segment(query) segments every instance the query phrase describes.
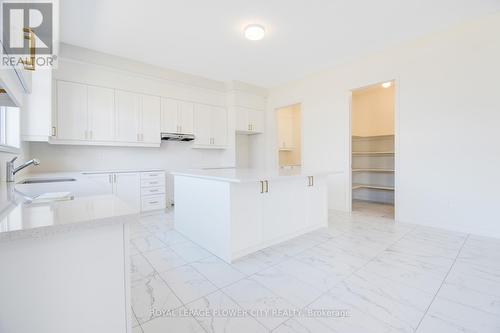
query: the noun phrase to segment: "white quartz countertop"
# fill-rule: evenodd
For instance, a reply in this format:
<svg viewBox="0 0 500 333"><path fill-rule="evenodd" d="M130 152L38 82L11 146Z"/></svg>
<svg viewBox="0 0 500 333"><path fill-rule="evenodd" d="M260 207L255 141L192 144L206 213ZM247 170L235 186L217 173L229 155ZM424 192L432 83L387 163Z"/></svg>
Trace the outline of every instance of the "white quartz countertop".
<svg viewBox="0 0 500 333"><path fill-rule="evenodd" d="M209 169L192 169L181 171L170 172L173 176L182 176L206 179L220 181L241 183L244 182L250 182L266 180L275 180L291 178L314 176L323 176L342 173L338 171L313 171L303 170L299 168L272 170L251 169L239 168L213 168Z"/></svg>
<svg viewBox="0 0 500 333"><path fill-rule="evenodd" d="M16 183L0 183L0 241L28 237L35 237L61 231L68 231L83 228L96 227L110 223L125 223L137 219L139 212L117 197L107 192L105 188L87 178L80 172L64 173L31 174L16 178ZM34 184L19 184L22 180L28 178L73 178L77 181Z"/></svg>

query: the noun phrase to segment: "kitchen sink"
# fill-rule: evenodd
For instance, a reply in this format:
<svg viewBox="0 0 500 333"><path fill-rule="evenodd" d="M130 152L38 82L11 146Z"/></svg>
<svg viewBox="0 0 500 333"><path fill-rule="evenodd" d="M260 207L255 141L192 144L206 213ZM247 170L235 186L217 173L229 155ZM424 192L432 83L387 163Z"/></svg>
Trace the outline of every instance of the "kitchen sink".
<svg viewBox="0 0 500 333"><path fill-rule="evenodd" d="M72 182L77 180L74 178L29 178L17 183L20 184L35 184L48 183L67 182Z"/></svg>

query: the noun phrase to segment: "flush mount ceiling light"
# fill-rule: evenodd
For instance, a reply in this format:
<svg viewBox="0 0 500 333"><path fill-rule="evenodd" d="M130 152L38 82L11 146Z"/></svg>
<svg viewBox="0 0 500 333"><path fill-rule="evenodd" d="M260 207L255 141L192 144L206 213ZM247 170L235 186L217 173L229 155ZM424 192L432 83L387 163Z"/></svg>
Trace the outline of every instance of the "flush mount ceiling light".
<svg viewBox="0 0 500 333"><path fill-rule="evenodd" d="M386 82L382 84L383 89L384 88L388 88L392 86L392 82Z"/></svg>
<svg viewBox="0 0 500 333"><path fill-rule="evenodd" d="M244 32L246 38L253 41L261 40L264 36L265 34L265 30L263 26L256 24L252 24L245 27Z"/></svg>

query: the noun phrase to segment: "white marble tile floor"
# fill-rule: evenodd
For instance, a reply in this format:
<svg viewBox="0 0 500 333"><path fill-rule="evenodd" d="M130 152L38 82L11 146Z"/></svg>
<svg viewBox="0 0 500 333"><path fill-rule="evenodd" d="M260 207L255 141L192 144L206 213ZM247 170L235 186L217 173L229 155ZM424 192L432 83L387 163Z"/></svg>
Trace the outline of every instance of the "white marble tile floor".
<svg viewBox="0 0 500 333"><path fill-rule="evenodd" d="M252 254L229 265L173 230L173 211L144 217L139 223L131 228L131 262L133 333L196 332L278 332L339 332L343 333L388 332L446 333L459 332L500 332L500 240L414 225L394 223L390 207L380 207L373 211L360 204L352 215L330 211L328 227Z"/></svg>

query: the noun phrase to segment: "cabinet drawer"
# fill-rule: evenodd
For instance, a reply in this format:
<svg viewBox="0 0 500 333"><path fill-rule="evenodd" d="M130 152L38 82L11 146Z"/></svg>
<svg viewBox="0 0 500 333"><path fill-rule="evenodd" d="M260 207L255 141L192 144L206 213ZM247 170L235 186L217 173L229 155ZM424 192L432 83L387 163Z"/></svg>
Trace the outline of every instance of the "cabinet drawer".
<svg viewBox="0 0 500 333"><path fill-rule="evenodd" d="M141 180L155 180L164 179L165 177L165 173L163 172L159 171L157 172L142 172L141 175Z"/></svg>
<svg viewBox="0 0 500 333"><path fill-rule="evenodd" d="M165 195L158 195L154 196L149 196L141 198L141 211L148 211L152 210L165 209L166 205L166 199Z"/></svg>
<svg viewBox="0 0 500 333"><path fill-rule="evenodd" d="M141 182L141 187L154 187L165 186L165 182L164 178L159 178L161 179L142 179Z"/></svg>
<svg viewBox="0 0 500 333"><path fill-rule="evenodd" d="M157 186L153 187L145 187L141 188L141 196L156 195L165 193L165 187L163 186Z"/></svg>

